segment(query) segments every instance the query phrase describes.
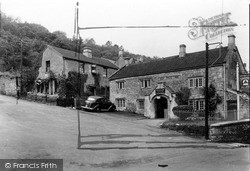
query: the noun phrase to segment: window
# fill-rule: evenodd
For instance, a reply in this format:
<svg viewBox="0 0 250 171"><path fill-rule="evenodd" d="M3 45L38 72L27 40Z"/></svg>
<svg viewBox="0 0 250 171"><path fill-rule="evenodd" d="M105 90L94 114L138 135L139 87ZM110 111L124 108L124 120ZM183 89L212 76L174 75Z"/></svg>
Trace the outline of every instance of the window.
<svg viewBox="0 0 250 171"><path fill-rule="evenodd" d="M198 86L196 87L202 87L203 85L203 78L198 78Z"/></svg>
<svg viewBox="0 0 250 171"><path fill-rule="evenodd" d="M80 63L80 73L85 73L85 64L84 63Z"/></svg>
<svg viewBox="0 0 250 171"><path fill-rule="evenodd" d="M123 89L124 87L124 81L122 82L117 82L118 88L119 89Z"/></svg>
<svg viewBox="0 0 250 171"><path fill-rule="evenodd" d="M189 87L191 88L195 87L194 86L193 80L194 81L193 79L189 79Z"/></svg>
<svg viewBox="0 0 250 171"><path fill-rule="evenodd" d="M204 107L205 103L204 100L189 100L189 105L194 107L192 108L195 110L204 110L205 109L205 105Z"/></svg>
<svg viewBox="0 0 250 171"><path fill-rule="evenodd" d="M148 79L146 80L142 80L141 83L141 87L144 88L150 87L150 80Z"/></svg>
<svg viewBox="0 0 250 171"><path fill-rule="evenodd" d="M204 101L203 100L201 101L200 102L199 110L204 110Z"/></svg>
<svg viewBox="0 0 250 171"><path fill-rule="evenodd" d="M203 77L198 77L200 78L190 78L189 81L189 88L199 87L203 87L204 81L203 82Z"/></svg>
<svg viewBox="0 0 250 171"><path fill-rule="evenodd" d="M116 99L117 103L117 107L125 107L125 99Z"/></svg>
<svg viewBox="0 0 250 171"><path fill-rule="evenodd" d="M139 109L144 109L144 100L138 100L138 105Z"/></svg>
<svg viewBox="0 0 250 171"><path fill-rule="evenodd" d="M104 71L103 76L104 77L108 77L108 73L107 68L103 68Z"/></svg>
<svg viewBox="0 0 250 171"><path fill-rule="evenodd" d="M91 73L97 73L96 70L96 65L91 65Z"/></svg>
<svg viewBox="0 0 250 171"><path fill-rule="evenodd" d="M50 70L50 61L46 61L46 72L49 72Z"/></svg>
<svg viewBox="0 0 250 171"><path fill-rule="evenodd" d="M193 106L193 100L190 100L189 102L189 106Z"/></svg>

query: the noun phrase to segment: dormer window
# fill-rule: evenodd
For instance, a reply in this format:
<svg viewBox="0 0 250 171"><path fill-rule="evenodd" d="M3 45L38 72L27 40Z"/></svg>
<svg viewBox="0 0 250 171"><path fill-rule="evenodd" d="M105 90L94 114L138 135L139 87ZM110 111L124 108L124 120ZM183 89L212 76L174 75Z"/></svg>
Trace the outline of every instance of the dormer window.
<svg viewBox="0 0 250 171"><path fill-rule="evenodd" d="M49 72L50 70L50 61L46 61L46 72Z"/></svg>

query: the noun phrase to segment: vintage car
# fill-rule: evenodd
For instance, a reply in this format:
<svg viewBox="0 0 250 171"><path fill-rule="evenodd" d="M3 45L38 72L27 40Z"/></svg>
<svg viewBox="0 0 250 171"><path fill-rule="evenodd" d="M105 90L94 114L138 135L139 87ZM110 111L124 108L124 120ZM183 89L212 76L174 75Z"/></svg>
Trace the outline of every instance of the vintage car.
<svg viewBox="0 0 250 171"><path fill-rule="evenodd" d="M98 96L89 96L87 100L85 101L86 103L86 105L81 107L83 108L81 109L88 110L97 112L104 111L114 111L116 110L116 106L111 102L110 101L110 100L104 97Z"/></svg>

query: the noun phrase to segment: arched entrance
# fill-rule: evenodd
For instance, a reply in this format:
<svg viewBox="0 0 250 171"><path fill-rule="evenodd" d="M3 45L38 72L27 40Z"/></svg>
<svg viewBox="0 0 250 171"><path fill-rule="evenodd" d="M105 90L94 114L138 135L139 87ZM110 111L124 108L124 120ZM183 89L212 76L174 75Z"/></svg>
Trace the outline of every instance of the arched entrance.
<svg viewBox="0 0 250 171"><path fill-rule="evenodd" d="M168 99L163 96L158 96L154 99L155 113L155 118L164 118L166 112L168 108Z"/></svg>

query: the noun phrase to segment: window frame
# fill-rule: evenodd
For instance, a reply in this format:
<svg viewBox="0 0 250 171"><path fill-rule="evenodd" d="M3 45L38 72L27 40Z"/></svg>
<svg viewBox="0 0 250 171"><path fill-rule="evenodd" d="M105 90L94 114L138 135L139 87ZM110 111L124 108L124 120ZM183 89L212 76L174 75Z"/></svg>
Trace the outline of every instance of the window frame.
<svg viewBox="0 0 250 171"><path fill-rule="evenodd" d="M116 102L118 108L122 108L126 107L125 98L118 98L117 97Z"/></svg>
<svg viewBox="0 0 250 171"><path fill-rule="evenodd" d="M117 82L117 88L120 90L125 88L125 81L121 81Z"/></svg>
<svg viewBox="0 0 250 171"><path fill-rule="evenodd" d="M150 88L151 86L151 79L142 79L141 82L141 88Z"/></svg>
<svg viewBox="0 0 250 171"><path fill-rule="evenodd" d="M49 72L50 70L50 60L47 60L45 63L45 72Z"/></svg>
<svg viewBox="0 0 250 171"><path fill-rule="evenodd" d="M81 62L80 65L80 73L85 73L85 63Z"/></svg>
<svg viewBox="0 0 250 171"><path fill-rule="evenodd" d="M204 86L204 77L197 77L193 78L189 78L188 80L188 84L189 88L199 88Z"/></svg>
<svg viewBox="0 0 250 171"><path fill-rule="evenodd" d="M91 73L96 73L97 72L96 68L97 70L97 66L93 64L91 66Z"/></svg>
<svg viewBox="0 0 250 171"><path fill-rule="evenodd" d="M195 111L204 110L205 110L205 99L191 99L193 100L189 100L189 106L192 106Z"/></svg>
<svg viewBox="0 0 250 171"><path fill-rule="evenodd" d="M104 72L103 73L103 77L108 77L108 68L103 68Z"/></svg>
<svg viewBox="0 0 250 171"><path fill-rule="evenodd" d="M138 109L143 110L141 109L145 109L145 100L143 99L139 99L137 100L138 104Z"/></svg>

